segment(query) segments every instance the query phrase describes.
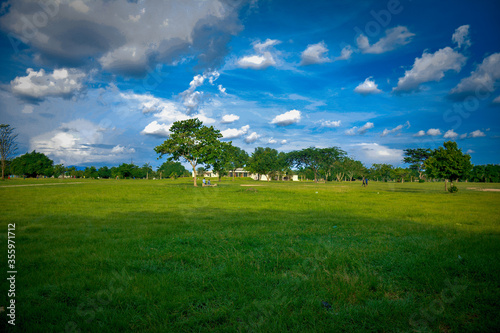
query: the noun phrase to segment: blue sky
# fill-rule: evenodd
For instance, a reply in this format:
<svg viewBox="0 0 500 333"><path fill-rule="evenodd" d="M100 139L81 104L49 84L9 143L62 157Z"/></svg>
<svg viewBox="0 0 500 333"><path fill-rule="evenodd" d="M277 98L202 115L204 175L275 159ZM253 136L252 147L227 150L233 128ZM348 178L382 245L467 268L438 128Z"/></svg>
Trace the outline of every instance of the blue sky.
<svg viewBox="0 0 500 333"><path fill-rule="evenodd" d="M156 1L53 0L37 1L1 1L0 22L0 123L11 124L19 134L19 154L34 150L45 153L57 163L85 166L119 165L125 163L161 165L153 149L165 140L174 121L196 117L220 130L226 139L250 153L259 145L287 151L314 146L319 147L338 146L368 166L375 162L400 165L404 148L436 148L448 140L456 140L463 151L471 155L473 164L499 163L500 116L500 3L496 1L306 1L242 1L202 0Z"/></svg>

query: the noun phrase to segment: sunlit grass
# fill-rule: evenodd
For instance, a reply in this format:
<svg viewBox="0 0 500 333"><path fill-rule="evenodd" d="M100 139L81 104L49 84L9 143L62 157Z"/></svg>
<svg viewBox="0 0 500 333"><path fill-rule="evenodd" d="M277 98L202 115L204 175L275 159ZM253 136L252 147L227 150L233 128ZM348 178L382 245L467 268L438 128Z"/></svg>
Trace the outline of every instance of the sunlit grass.
<svg viewBox="0 0 500 333"><path fill-rule="evenodd" d="M305 332L326 331L493 331L499 327L500 223L498 212L500 193L477 191L482 188L500 188L499 184L458 183L460 191L455 194L444 193L444 183L371 183L364 189L359 182L347 183L256 182L246 179L233 181L225 179L213 188L193 187L190 179L162 180L20 180L1 182L2 213L1 221L2 253L0 265L6 268L6 232L8 223L16 223L16 260L17 264L16 329L22 331L207 331ZM1 307L7 304L7 283L2 281ZM2 187L28 184L55 184L44 186Z"/></svg>

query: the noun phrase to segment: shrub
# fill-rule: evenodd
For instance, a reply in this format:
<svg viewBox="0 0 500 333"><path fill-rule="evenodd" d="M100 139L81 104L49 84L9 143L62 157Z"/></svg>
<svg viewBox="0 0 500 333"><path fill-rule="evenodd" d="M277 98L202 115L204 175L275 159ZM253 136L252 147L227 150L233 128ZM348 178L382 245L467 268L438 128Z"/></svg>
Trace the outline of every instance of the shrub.
<svg viewBox="0 0 500 333"><path fill-rule="evenodd" d="M423 179L419 179L419 181L417 182L421 183L425 183L425 180Z"/></svg>
<svg viewBox="0 0 500 333"><path fill-rule="evenodd" d="M458 192L458 188L454 185L451 185L448 189L449 192L452 193Z"/></svg>

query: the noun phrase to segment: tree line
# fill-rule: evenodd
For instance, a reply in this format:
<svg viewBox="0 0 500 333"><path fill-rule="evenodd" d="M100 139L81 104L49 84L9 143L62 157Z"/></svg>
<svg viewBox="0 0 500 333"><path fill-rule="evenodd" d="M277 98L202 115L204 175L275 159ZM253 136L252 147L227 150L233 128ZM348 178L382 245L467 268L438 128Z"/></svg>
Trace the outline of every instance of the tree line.
<svg viewBox="0 0 500 333"><path fill-rule="evenodd" d="M110 168L106 166L99 168L91 166L79 171L76 167L66 167L61 164L56 165L44 154L34 151L15 158L11 158L13 153L17 148L15 141L16 136L8 125L1 125L0 142L0 151L2 159L2 175L7 174L28 177L43 176L47 177L102 178L167 178L190 177L191 173L184 168L180 161L191 164L194 176L193 183L196 187L196 175L210 168L221 177L231 172L234 178L236 169L243 168L247 171L259 175L265 175L267 179L285 180L296 174L302 179L308 179L316 181L347 181L360 180L364 178L377 181L414 181L439 180L489 182L500 182L500 166L491 164L473 166L470 162L470 155L462 153L454 141L445 142L442 147L434 150L423 148L405 149L403 161L408 167L395 167L389 164L374 164L369 168L359 161L351 157L339 147L317 148L313 147L287 152L280 152L270 147L258 147L250 154L229 142L221 141L220 131L212 127L204 126L202 122L196 118L175 122L171 128L172 133L166 141L155 148L160 158L166 154L169 158L155 171L148 162L142 166L126 163Z"/></svg>

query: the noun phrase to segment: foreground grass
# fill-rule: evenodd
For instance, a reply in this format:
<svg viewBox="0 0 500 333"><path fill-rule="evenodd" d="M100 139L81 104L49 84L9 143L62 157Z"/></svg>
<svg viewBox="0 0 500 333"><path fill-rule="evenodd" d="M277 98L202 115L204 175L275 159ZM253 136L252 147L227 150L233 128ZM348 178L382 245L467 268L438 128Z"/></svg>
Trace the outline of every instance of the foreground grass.
<svg viewBox="0 0 500 333"><path fill-rule="evenodd" d="M7 223L16 223L16 331L100 332L107 331L185 332L189 331L246 332L384 331L389 332L434 331L438 332L495 331L499 328L500 222L498 211L500 193L471 190L466 188L500 188L499 184L459 184L460 191L453 195L443 192L443 183L403 184L371 182L368 188L362 188L359 183L273 183L227 180L212 188L192 187L190 180L163 181L69 180L14 180L0 184L2 211L0 219L1 252L0 267L7 272ZM0 284L0 307L6 308L8 284L4 278ZM53 184L49 186L4 187L29 184ZM2 313L2 328L11 329Z"/></svg>

